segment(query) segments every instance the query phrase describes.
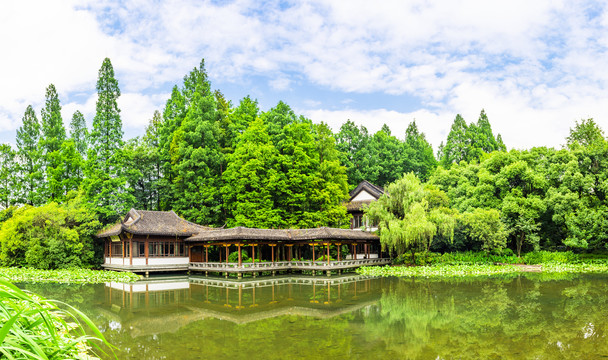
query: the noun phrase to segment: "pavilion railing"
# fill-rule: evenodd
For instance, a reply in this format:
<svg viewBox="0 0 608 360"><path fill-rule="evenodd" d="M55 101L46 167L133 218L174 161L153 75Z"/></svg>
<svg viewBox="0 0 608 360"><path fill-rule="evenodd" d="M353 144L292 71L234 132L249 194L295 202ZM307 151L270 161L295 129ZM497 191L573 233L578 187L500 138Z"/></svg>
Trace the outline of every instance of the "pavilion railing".
<svg viewBox="0 0 608 360"><path fill-rule="evenodd" d="M230 262L189 262L190 269L196 270L215 271L260 271L285 270L328 269L333 269L354 268L362 266L380 265L389 264L391 259L385 258L376 258L372 259L366 259L331 261L302 261L287 261L265 262L242 262L240 267L238 263Z"/></svg>

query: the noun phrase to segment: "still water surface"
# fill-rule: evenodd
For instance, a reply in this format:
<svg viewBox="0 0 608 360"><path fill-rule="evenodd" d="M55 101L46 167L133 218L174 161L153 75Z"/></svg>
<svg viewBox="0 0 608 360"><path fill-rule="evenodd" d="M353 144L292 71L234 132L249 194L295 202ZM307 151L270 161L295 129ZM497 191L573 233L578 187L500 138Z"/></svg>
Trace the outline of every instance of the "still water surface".
<svg viewBox="0 0 608 360"><path fill-rule="evenodd" d="M191 277L157 277L131 285L113 283L94 285L20 284L24 288L50 298L62 300L80 309L93 319L111 343L117 346L119 359L428 359L596 359L608 357L608 275L549 276L541 274L527 274L518 277L453 280L370 278L348 275L337 277L282 277L227 281L219 278Z"/></svg>

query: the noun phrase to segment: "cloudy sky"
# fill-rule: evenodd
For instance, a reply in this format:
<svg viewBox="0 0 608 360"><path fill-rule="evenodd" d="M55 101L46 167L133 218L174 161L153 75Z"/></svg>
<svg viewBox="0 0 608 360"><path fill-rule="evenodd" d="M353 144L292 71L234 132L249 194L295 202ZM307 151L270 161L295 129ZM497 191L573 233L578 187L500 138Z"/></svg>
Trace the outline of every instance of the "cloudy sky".
<svg viewBox="0 0 608 360"><path fill-rule="evenodd" d="M468 122L475 121L484 107L495 132L501 133L508 148L562 145L575 120L592 117L608 131L608 10L605 2L545 0L477 1L358 1L200 1L95 1L1 1L0 11L0 141L13 142L27 104L33 105L39 116L46 88L51 82L58 88L66 126L75 110L82 111L90 125L95 109L97 73L105 56L111 59L123 94L119 100L126 138L141 135L154 110L163 108L172 87L204 58L213 88L219 89L235 104L246 95L257 98L263 111L282 100L316 122L324 121L337 130L348 118L374 132L386 122L397 136L402 138L408 123L415 119L435 148L446 138L455 115L459 112Z"/></svg>

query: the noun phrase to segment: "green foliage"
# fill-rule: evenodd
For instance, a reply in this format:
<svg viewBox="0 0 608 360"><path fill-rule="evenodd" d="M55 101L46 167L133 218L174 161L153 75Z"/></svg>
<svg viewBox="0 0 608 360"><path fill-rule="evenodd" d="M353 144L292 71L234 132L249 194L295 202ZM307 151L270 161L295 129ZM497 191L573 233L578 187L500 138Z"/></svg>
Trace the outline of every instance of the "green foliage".
<svg viewBox="0 0 608 360"><path fill-rule="evenodd" d="M100 284L108 282L119 282L124 283L138 281L142 277L130 272L122 272L86 269L79 268L73 269L42 270L40 269L20 267L0 267L0 277L8 279L9 281L21 283L26 281L28 284L35 283L50 283L73 284Z"/></svg>
<svg viewBox="0 0 608 360"><path fill-rule="evenodd" d="M228 257L228 262L233 263L238 263L238 251L234 251L236 252L231 252ZM246 250L241 250L241 261L243 262L250 261L250 258Z"/></svg>
<svg viewBox="0 0 608 360"><path fill-rule="evenodd" d="M0 322L3 326L0 330L0 354L9 359L84 359L91 358L86 354L93 346L98 348L94 341L109 345L102 334L88 317L71 306L61 303L62 307L68 307L68 312L59 308L57 302L24 292L4 279L0 279ZM86 332L91 332L94 336L87 335Z"/></svg>
<svg viewBox="0 0 608 360"><path fill-rule="evenodd" d="M225 161L220 144L221 129L217 117L217 105L215 95L211 90L203 60L199 67L194 69L184 80L184 88L182 92L186 107L186 113L180 125L175 132L171 141L169 153L171 161L172 181L172 207L187 219L201 224L222 225L225 219L225 215L220 191L222 184L222 167Z"/></svg>
<svg viewBox="0 0 608 360"><path fill-rule="evenodd" d="M500 218L500 211L493 209L487 209L476 208L472 212L468 212L461 215L460 220L463 226L463 232L473 239L482 243L482 249L487 253L496 250L500 250L506 246L507 231Z"/></svg>
<svg viewBox="0 0 608 360"><path fill-rule="evenodd" d="M575 263L579 261L579 256L575 254L570 251L563 252L536 251L538 252L530 252L526 254L523 259L526 264L538 264L553 263L568 264Z"/></svg>
<svg viewBox="0 0 608 360"><path fill-rule="evenodd" d="M440 163L443 167L448 168L454 164L458 164L462 161L469 162L479 161L483 156L484 153L490 153L494 151L506 151L506 147L502 141L500 134L495 138L485 111L482 109L477 123L472 123L467 126L465 120L458 114L453 123L445 145L440 144L438 156Z"/></svg>
<svg viewBox="0 0 608 360"><path fill-rule="evenodd" d="M53 202L39 207L24 206L16 210L10 219L3 223L0 229L0 263L4 266L25 266L43 269L86 267L97 265L94 257L93 236L102 226L93 215L83 206L81 196L76 196L68 201L64 206Z"/></svg>
<svg viewBox="0 0 608 360"><path fill-rule="evenodd" d="M579 146L585 147L595 145L602 145L606 141L605 136L603 131L592 118L587 119L582 119L579 124L576 120L574 128L571 128L569 135L567 138L567 144L569 148L575 148Z"/></svg>
<svg viewBox="0 0 608 360"><path fill-rule="evenodd" d="M15 190L17 186L18 163L16 161L16 153L9 144L0 144L0 207L4 209L8 208L16 202Z"/></svg>
<svg viewBox="0 0 608 360"><path fill-rule="evenodd" d="M385 194L377 201L372 203L364 211L366 216L372 221L378 224L380 239L383 249L387 249L392 253L401 254L409 250L414 255L416 251L430 248L435 235L440 235L452 240L454 235L455 219L452 213L444 207L431 208L427 199L430 191L424 188L417 177L412 173L407 173L400 179L386 188L386 192L389 196Z"/></svg>
<svg viewBox="0 0 608 360"><path fill-rule="evenodd" d="M434 156L432 147L431 146L426 139L425 134L419 131L415 121L409 124L405 134L404 151L404 163L403 167L404 172L412 172L418 176L421 181L427 181L430 176L438 165L438 163Z"/></svg>
<svg viewBox="0 0 608 360"><path fill-rule="evenodd" d="M61 108L57 92L54 85L50 84L46 91L46 99L45 106L41 112L41 132L40 145L42 153L43 166L46 176L46 181L43 185L45 200L58 201L66 194L63 190L63 182L73 174L67 173L64 168L65 160L62 151L63 143L66 138L66 133L61 114Z"/></svg>
<svg viewBox="0 0 608 360"><path fill-rule="evenodd" d="M19 167L17 186L15 190L18 195L16 203L35 205L41 204L43 200L42 192L44 188L43 180L42 155L39 145L40 133L40 124L31 105L26 108L23 120L23 124L17 131L16 141L17 151L17 160Z"/></svg>
<svg viewBox="0 0 608 360"><path fill-rule="evenodd" d="M110 59L105 58L99 72L97 83L98 98L96 104L96 114L93 120L93 125L90 135L90 146L88 153L85 171L86 175L83 186L92 211L96 212L103 223L110 223L116 220L118 216L130 208L133 202L133 197L125 190L126 180L123 174L124 163L122 122L120 116L120 110L117 103L120 91Z"/></svg>

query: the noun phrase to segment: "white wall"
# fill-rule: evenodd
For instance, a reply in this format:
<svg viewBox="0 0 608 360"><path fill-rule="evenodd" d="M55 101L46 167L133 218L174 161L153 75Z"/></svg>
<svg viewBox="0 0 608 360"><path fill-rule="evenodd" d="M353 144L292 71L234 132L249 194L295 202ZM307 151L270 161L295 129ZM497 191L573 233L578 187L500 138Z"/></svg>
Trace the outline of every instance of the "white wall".
<svg viewBox="0 0 608 360"><path fill-rule="evenodd" d="M363 190L360 192L350 201L355 201L372 200L376 200L376 198L365 190Z"/></svg>
<svg viewBox="0 0 608 360"><path fill-rule="evenodd" d="M148 258L148 265L178 265L189 264L189 257L160 257L156 258ZM118 265L123 265L127 266L130 265L130 260L128 257L124 258L124 263L122 258L111 257L113 258L105 257L105 264ZM145 266L146 262L145 258L135 257L133 259L133 266Z"/></svg>

